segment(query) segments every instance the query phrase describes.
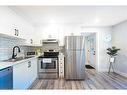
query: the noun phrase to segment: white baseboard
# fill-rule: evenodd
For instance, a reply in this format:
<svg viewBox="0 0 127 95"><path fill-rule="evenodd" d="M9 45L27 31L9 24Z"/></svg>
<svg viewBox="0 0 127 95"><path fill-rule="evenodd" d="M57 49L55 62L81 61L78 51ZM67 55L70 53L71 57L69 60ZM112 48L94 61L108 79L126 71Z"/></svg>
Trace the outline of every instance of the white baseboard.
<svg viewBox="0 0 127 95"><path fill-rule="evenodd" d="M119 74L125 77L127 77L127 74L119 71L115 71L115 73Z"/></svg>

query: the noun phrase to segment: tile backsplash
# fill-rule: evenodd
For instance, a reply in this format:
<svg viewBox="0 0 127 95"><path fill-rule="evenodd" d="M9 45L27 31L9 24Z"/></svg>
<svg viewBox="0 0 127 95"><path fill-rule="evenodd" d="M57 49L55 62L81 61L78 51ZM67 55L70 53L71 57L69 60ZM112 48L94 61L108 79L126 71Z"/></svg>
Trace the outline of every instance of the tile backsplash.
<svg viewBox="0 0 127 95"><path fill-rule="evenodd" d="M0 61L5 60L6 60L12 57L12 51L14 50L12 50L14 46L20 46L18 47L20 47L21 51L28 52L26 51L31 51L35 50L31 47L21 46L18 45L20 45L24 43L24 41L15 39L4 38L0 37Z"/></svg>

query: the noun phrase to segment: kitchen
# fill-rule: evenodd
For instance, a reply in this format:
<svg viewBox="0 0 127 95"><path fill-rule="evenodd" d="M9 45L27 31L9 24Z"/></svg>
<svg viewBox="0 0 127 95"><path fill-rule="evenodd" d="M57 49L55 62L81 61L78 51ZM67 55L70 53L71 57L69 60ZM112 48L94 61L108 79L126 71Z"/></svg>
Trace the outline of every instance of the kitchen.
<svg viewBox="0 0 127 95"><path fill-rule="evenodd" d="M114 85L118 86L117 82L110 86L108 86L112 80L108 84L101 78L104 77L107 79L108 75L104 73L105 76L99 75L100 79L96 78L96 74L98 77L98 72L107 72L108 68L108 57L105 53L106 48L111 46L111 38L112 29L111 25L117 24L117 23L126 18L126 14L124 17L123 15L125 11L122 11L123 9L127 9L127 7L116 7L116 9L113 7L97 7L93 6L89 7L83 6L78 7L72 6L73 7L68 6L64 7L65 6L59 6L55 7L51 6L3 6L0 9L0 26L1 24L0 31L0 89L20 89L18 90L27 89L87 89L115 89ZM102 24L99 18L96 16L97 12L104 16L106 14L103 11L111 13L114 10L115 13L110 15L109 23L105 21L106 22ZM120 20L115 22L116 19L111 22L110 21L117 11L121 12L121 15L119 17ZM119 89L127 89L126 85L121 83L122 87L119 87ZM126 78L122 77L123 80L127 81ZM86 65L90 66L87 69ZM104 83L106 85L101 85ZM111 9L112 11L108 10ZM96 14L95 16L92 15ZM122 15L123 19L121 17Z"/></svg>
<svg viewBox="0 0 127 95"><path fill-rule="evenodd" d="M26 46L26 43L25 46L14 46L12 50L12 56L11 58L6 60L2 60L1 65L0 71L1 77L1 89L29 89L29 88L37 78L40 79L63 79L65 75L64 76L65 70L65 61L64 62L65 57L63 53L62 53L60 49L58 40L50 38L42 41L43 46ZM83 79L84 81L85 73L84 75L85 67L85 59L82 60L80 64L79 63L79 67L81 63L81 67L75 68L73 68L73 65L77 64L78 65L77 63L74 64L69 64L70 63L71 63L71 59L69 63L67 58L66 63L67 62L69 65L67 67L66 65L67 70L66 75L67 73L69 74L65 77L68 79L74 80L75 79ZM85 47L83 40L84 42L84 38L82 36L68 36L68 38L66 38L66 42L68 41L72 42L75 38L75 42L78 41L77 46L79 45L79 46L83 47L82 44L82 42ZM25 54L22 50L24 49L24 47L32 50L32 52L26 52L26 56ZM82 53L86 54L82 50L77 50L77 54L79 52L78 56L81 57L83 57L84 56L80 56L80 52L82 55ZM77 78L75 75L71 75L76 73L74 71L70 71L70 67L71 68L76 71L76 69L78 74ZM65 55L68 56L68 54L72 54L68 52L70 51L68 47L68 49L66 51L67 54ZM73 43L72 46L69 42L66 46L68 46L66 47L73 46ZM4 39L8 39L9 41L9 38L6 38L4 34L3 40ZM73 47L71 47L71 48L73 52ZM43 52L39 49L41 49L45 52ZM6 76L2 76L4 73L5 75ZM78 71L81 69L83 71ZM8 84L11 84L9 87ZM69 58L72 58L70 57L72 56L68 57ZM18 39L20 38L15 38ZM37 50L36 52L34 51ZM34 55L37 54L39 55ZM80 75L81 72L81 77ZM10 37L9 35L8 37ZM73 37L73 39L71 38ZM80 42L81 44L79 44ZM80 49L80 47L78 48ZM79 60L78 58L77 60ZM83 66L84 68L82 68ZM85 58L85 55L84 57ZM7 80L8 79L10 80Z"/></svg>

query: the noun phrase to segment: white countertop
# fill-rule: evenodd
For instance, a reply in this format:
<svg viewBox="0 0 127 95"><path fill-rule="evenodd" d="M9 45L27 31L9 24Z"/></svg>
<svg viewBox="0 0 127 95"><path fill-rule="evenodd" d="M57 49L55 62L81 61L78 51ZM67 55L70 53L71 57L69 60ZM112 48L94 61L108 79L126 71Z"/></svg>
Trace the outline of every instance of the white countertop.
<svg viewBox="0 0 127 95"><path fill-rule="evenodd" d="M2 69L7 68L7 67L16 65L26 61L31 60L38 57L39 56L34 56L36 57L32 57L30 58L24 59L14 62L0 62L0 69Z"/></svg>

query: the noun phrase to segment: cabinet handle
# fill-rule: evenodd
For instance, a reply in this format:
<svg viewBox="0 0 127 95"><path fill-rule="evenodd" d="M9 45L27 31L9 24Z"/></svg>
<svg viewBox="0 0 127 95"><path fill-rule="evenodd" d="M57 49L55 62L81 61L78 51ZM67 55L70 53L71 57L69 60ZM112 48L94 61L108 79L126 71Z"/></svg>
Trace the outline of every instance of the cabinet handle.
<svg viewBox="0 0 127 95"><path fill-rule="evenodd" d="M19 30L17 29L13 29L15 30L15 34L14 35L18 36L19 34Z"/></svg>
<svg viewBox="0 0 127 95"><path fill-rule="evenodd" d="M32 67L30 66L32 65L28 65L28 68Z"/></svg>
<svg viewBox="0 0 127 95"><path fill-rule="evenodd" d="M28 63L31 63L31 61L28 61Z"/></svg>
<svg viewBox="0 0 127 95"><path fill-rule="evenodd" d="M95 55L95 51L94 50L93 55Z"/></svg>
<svg viewBox="0 0 127 95"><path fill-rule="evenodd" d="M19 30L17 28L17 37L19 34Z"/></svg>
<svg viewBox="0 0 127 95"><path fill-rule="evenodd" d="M18 30L14 29L15 30L15 34L13 35L17 35L17 31Z"/></svg>
<svg viewBox="0 0 127 95"><path fill-rule="evenodd" d="M28 68L32 67L31 66L31 62L29 60L28 64ZM29 62L30 62L30 63L29 64Z"/></svg>

